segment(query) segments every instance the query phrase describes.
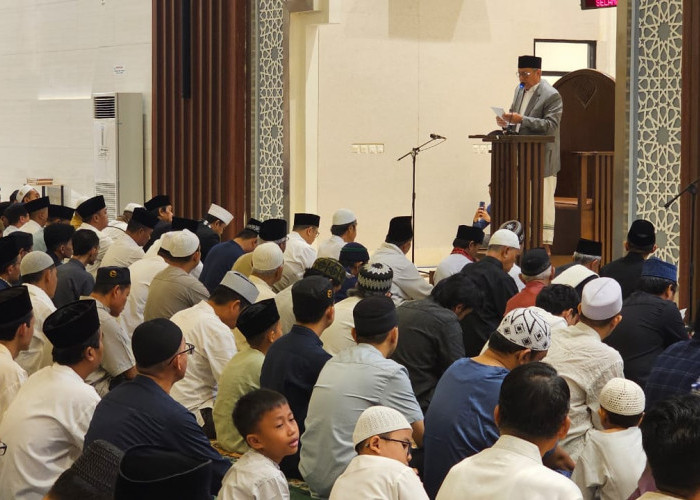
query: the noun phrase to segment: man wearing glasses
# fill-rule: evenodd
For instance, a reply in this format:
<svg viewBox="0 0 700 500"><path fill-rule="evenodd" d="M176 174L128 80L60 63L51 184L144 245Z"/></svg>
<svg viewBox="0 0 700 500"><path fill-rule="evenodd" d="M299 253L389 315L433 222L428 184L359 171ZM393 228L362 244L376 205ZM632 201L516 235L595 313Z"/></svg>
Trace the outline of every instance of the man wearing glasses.
<svg viewBox="0 0 700 500"><path fill-rule="evenodd" d="M561 95L546 80L542 80L542 58L533 56L519 56L518 61L518 70L515 75L519 78L520 84L516 87L513 103L508 113L496 118L498 125L520 135L553 135L556 140L552 143L546 143L545 148L543 222L543 242L548 251L553 242L554 230L554 194L556 187L556 176L561 167L560 154L560 125L563 109Z"/></svg>
<svg viewBox="0 0 700 500"><path fill-rule="evenodd" d="M124 451L138 444L148 444L176 450L185 455L212 461L211 494L216 495L221 485L221 480L230 466L230 462L217 453L211 446L201 427L197 423L194 415L170 396L171 386L184 378L188 364L188 357L195 349L194 345L186 343L180 328L168 319L161 318L145 322L136 328L132 338L132 347L138 374L133 380L119 385L109 392L98 404L85 438L85 448L98 439L106 440Z"/></svg>
<svg viewBox="0 0 700 500"><path fill-rule="evenodd" d="M289 233L284 252L284 268L282 278L272 287L277 293L295 282L301 280L306 269L311 268L317 257L317 251L312 245L319 235L320 219L319 215L307 213L295 213L292 231Z"/></svg>

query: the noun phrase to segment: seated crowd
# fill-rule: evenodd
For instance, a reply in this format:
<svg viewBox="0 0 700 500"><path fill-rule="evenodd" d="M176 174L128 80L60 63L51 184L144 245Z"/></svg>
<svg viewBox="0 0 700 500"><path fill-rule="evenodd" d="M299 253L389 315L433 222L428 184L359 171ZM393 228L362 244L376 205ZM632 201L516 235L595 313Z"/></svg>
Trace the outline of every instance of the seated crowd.
<svg viewBox="0 0 700 500"><path fill-rule="evenodd" d="M629 227L624 257L601 266L601 242L581 239L571 262L555 269L545 248L522 251L523 226L508 220L486 240L481 227L459 226L452 250L428 280L407 257L413 238L411 217L391 218L384 243L372 254L357 241L357 218L348 208L335 212L328 239L314 246L322 222L317 214L296 213L290 232L286 219L250 220L232 240L221 240L234 215L214 203L200 221L175 217L169 196L157 195L142 206L130 203L116 220L108 221L104 197L85 198L75 209L52 204L29 185L21 187L14 201L0 207L0 500L135 499L284 499L306 497L329 499L700 499L700 337L692 337L676 304L677 267L652 256L656 248L654 226L640 219Z"/></svg>

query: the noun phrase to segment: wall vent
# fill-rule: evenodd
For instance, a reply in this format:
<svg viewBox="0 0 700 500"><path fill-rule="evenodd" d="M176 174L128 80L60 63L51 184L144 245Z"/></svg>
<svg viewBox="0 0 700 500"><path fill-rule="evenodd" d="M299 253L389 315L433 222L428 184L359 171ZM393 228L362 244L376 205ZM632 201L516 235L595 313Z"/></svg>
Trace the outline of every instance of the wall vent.
<svg viewBox="0 0 700 500"><path fill-rule="evenodd" d="M115 102L116 100L114 95L110 95L106 96L94 96L94 119L114 118L116 117L115 110Z"/></svg>

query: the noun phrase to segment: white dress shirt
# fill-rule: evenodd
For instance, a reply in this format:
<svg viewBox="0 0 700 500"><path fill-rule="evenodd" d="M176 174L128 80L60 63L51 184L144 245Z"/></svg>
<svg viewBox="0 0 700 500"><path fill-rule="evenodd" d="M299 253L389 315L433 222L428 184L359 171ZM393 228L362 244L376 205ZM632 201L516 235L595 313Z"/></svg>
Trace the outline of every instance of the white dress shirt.
<svg viewBox="0 0 700 500"><path fill-rule="evenodd" d="M333 259L339 260L341 250L346 243L341 237L336 235L332 235L329 239L324 241L319 245L318 257L334 258Z"/></svg>
<svg viewBox="0 0 700 500"><path fill-rule="evenodd" d="M25 500L41 500L62 472L71 466L82 452L85 435L96 406L100 399L94 389L85 383L72 368L54 363L29 377L15 397L0 424L0 435L7 446L7 452L0 460L0 490L2 499Z"/></svg>
<svg viewBox="0 0 700 500"><path fill-rule="evenodd" d="M0 421L23 383L27 380L27 372L18 364L14 360L10 352L5 345L0 344Z"/></svg>
<svg viewBox="0 0 700 500"><path fill-rule="evenodd" d="M20 229L19 227L19 231L31 234L35 234L36 233L42 229L42 226L34 220L30 219L29 221L24 224Z"/></svg>
<svg viewBox="0 0 700 500"><path fill-rule="evenodd" d="M492 447L465 459L453 467L446 477L437 495L437 500L460 500L467 498L474 500L526 499L531 500L579 500L583 498L577 486L568 478L542 465L539 447L530 442L510 435L502 435Z"/></svg>
<svg viewBox="0 0 700 500"><path fill-rule="evenodd" d="M134 329L144 321L144 311L148 295L149 288L154 276L167 267L168 265L161 256L157 255L145 258L135 262L129 266L131 282L130 293L124 309L119 317L119 320L130 339L133 334Z"/></svg>
<svg viewBox="0 0 700 500"><path fill-rule="evenodd" d="M94 263L95 264L86 265L86 270L94 276L95 278L97 270L100 266L103 258L109 247L113 242L113 240L103 232L91 225L84 222L78 227L78 230L83 229L91 230L97 234L99 238L99 251Z"/></svg>
<svg viewBox="0 0 700 500"><path fill-rule="evenodd" d="M145 257L145 253L141 247L127 234L126 238L122 238L114 241L105 254L102 260L100 267L116 266L121 267L128 267L135 262Z"/></svg>
<svg viewBox="0 0 700 500"><path fill-rule="evenodd" d="M354 457L344 472L336 481L330 495L330 500L380 499L389 500L427 500L428 497L418 476L413 469L394 459L380 456L364 455Z"/></svg>
<svg viewBox="0 0 700 500"><path fill-rule="evenodd" d="M370 263L381 263L387 265L393 269L393 277L391 289L392 298L397 306L407 300L417 300L425 298L431 294L432 286L421 276L416 267L406 256L399 247L393 244L384 242L370 259Z"/></svg>
<svg viewBox="0 0 700 500"><path fill-rule="evenodd" d="M288 333L296 322L296 319L293 310L291 287L287 287L275 295L275 301L280 318L280 324L283 335L284 334Z"/></svg>
<svg viewBox="0 0 700 500"><path fill-rule="evenodd" d="M220 320L213 308L205 299L194 306L178 312L170 319L181 328L185 341L194 345L195 349L189 358L187 370L184 378L173 385L170 396L196 415L198 422L201 418L198 410L202 408L213 408L220 376L225 366L237 351L231 329Z"/></svg>
<svg viewBox="0 0 700 500"><path fill-rule="evenodd" d="M451 276L460 272L465 265L473 263L474 262L463 254L455 253L449 255L439 263L435 271L432 284L437 285L441 280Z"/></svg>
<svg viewBox="0 0 700 500"><path fill-rule="evenodd" d="M622 358L616 350L603 343L598 333L590 327L581 322L557 331L552 337L552 341L544 362L551 364L568 384L571 394L569 415L571 420L571 425L568 435L560 443L575 462L584 447L587 433L595 427L600 429L598 396L604 385L611 379L617 377L624 378Z"/></svg>
<svg viewBox="0 0 700 500"><path fill-rule="evenodd" d="M288 483L278 464L255 450L249 450L228 470L222 481L222 486L217 498L221 500L288 500L290 496Z"/></svg>
<svg viewBox="0 0 700 500"><path fill-rule="evenodd" d="M4 230L2 235L5 237L14 232L19 230L19 228L17 226L13 225L8 225Z"/></svg>
<svg viewBox="0 0 700 500"><path fill-rule="evenodd" d="M335 315L333 323L325 330L320 337L323 343L323 347L330 355L334 356L344 349L358 345L352 337L351 331L354 326L353 310L362 297L357 296L350 296L334 305Z"/></svg>
<svg viewBox="0 0 700 500"><path fill-rule="evenodd" d="M32 284L24 284L28 289L35 319L32 339L28 350L20 352L16 359L17 363L31 375L44 367L51 365L53 361L52 354L53 345L48 339L43 332L43 324L47 317L57 309L44 290Z"/></svg>
<svg viewBox="0 0 700 500"><path fill-rule="evenodd" d="M292 231L288 236L286 247L284 254L284 259L285 267L289 267L293 272L297 280L302 279L305 270L312 267L317 257L317 251L310 244L306 242L298 232Z"/></svg>

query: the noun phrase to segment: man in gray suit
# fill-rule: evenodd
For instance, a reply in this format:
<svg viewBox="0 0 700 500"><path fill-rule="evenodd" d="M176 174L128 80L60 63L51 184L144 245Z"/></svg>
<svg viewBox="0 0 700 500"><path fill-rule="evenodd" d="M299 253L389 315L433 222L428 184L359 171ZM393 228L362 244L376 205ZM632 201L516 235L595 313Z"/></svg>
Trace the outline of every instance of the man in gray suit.
<svg viewBox="0 0 700 500"><path fill-rule="evenodd" d="M499 126L506 127L514 126L517 134L524 135L553 135L556 140L552 143L546 143L544 175L543 242L549 253L549 246L553 243L554 229L554 194L556 187L556 174L561 169L560 154L560 138L559 127L561 120L563 108L561 96L547 81L541 79L541 58L533 56L519 56L518 61L518 76L521 84L516 88L511 111L496 119Z"/></svg>

